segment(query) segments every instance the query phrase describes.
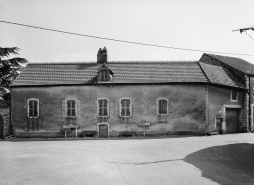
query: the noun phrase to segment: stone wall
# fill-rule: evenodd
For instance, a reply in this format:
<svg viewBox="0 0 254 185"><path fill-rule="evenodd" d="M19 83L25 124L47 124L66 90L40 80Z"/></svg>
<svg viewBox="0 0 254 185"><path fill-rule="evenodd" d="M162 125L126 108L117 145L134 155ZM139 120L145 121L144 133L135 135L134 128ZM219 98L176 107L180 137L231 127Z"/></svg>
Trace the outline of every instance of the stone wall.
<svg viewBox="0 0 254 185"><path fill-rule="evenodd" d="M12 118L13 130L16 135L23 133L45 133L45 135L54 132L59 136L58 132L62 125L70 124L71 123L80 125L79 132L87 130L96 130L99 120L97 116L97 98L108 98L110 115L106 120L109 124L109 130L110 134L124 132L124 131L139 132L144 130L137 125L141 122L148 122L152 125L147 129L147 133L154 134L166 134L175 131L184 131L205 133L206 129L206 122L204 96L204 92L203 85L197 85L179 84L177 85L108 85L86 86L32 87L16 87L12 89L12 106ZM68 98L74 98L80 100L80 105L79 116L74 119L67 119L62 116L62 101ZM33 120L27 118L27 100L31 98L37 98L40 102L40 118ZM119 116L119 100L125 97L130 98L133 104L132 111L132 117L125 119ZM157 101L160 97L168 99L168 115L157 115ZM37 124L36 129L29 129L28 125Z"/></svg>

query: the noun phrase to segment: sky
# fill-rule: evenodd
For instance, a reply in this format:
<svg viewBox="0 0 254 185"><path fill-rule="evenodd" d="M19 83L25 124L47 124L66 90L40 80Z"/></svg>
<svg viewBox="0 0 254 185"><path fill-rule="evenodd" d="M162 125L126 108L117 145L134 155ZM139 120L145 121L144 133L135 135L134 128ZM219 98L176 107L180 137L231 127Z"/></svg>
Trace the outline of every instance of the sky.
<svg viewBox="0 0 254 185"><path fill-rule="evenodd" d="M101 37L158 45L196 50L202 50L218 52L254 55L254 31L247 31L247 33L231 32L234 30L254 25L254 0L248 0L132 0L22 0L0 0L0 20L5 21L70 32ZM97 58L97 53L99 48L107 47L108 51L109 61L166 61L189 60L199 60L204 52L197 52L139 45L125 43L79 36L36 29L9 24L0 22L0 47L16 47L20 48L19 57L26 58L30 63L41 62L95 62ZM254 64L254 56L225 54L225 55L244 59Z"/></svg>

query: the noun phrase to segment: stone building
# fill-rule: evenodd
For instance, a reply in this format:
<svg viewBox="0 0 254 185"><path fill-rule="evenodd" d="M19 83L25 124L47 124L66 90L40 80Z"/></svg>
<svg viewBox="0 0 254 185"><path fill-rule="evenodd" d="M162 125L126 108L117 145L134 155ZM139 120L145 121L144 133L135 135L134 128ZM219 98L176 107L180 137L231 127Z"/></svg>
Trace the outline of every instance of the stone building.
<svg viewBox="0 0 254 185"><path fill-rule="evenodd" d="M230 69L230 65L224 66L222 62L216 63L210 60L211 55L204 54L199 61L135 62L109 62L106 48L98 50L97 62L91 63L82 62L76 63L53 63L29 64L11 85L11 123L13 134L19 137L63 137L59 130L64 125L78 125L78 136L85 131L96 131L98 137L118 136L127 132L134 133L138 135L142 134L146 124L146 135L187 134L199 134L203 135L211 131L218 131L222 133L235 133L249 130L246 112L248 113L247 99L248 87L247 81L248 76L242 79L243 72L239 70L239 74ZM76 136L74 130L68 136Z"/></svg>
<svg viewBox="0 0 254 185"><path fill-rule="evenodd" d="M246 89L246 93L244 95L244 102L243 104L241 117L242 125L243 132L247 132L251 130L253 127L253 116L254 112L253 111L254 105L253 101L254 83L254 65L242 59L232 57L215 55L211 54L203 54L199 61L203 63L210 64L222 67L227 70L238 79L239 82L244 85Z"/></svg>

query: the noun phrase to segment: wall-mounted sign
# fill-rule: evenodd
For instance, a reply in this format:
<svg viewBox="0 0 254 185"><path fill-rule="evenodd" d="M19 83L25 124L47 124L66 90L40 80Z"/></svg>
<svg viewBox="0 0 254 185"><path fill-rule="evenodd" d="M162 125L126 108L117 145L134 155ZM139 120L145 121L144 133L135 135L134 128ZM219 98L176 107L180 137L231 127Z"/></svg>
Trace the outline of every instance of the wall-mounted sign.
<svg viewBox="0 0 254 185"><path fill-rule="evenodd" d="M141 127L148 127L152 124L151 123L145 122L142 122L138 123L138 126Z"/></svg>

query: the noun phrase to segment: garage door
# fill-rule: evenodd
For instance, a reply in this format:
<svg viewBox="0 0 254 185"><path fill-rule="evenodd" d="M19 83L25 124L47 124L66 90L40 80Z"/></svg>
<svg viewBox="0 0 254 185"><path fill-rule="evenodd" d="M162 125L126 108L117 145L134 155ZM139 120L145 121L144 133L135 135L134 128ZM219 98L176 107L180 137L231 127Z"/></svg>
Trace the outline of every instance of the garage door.
<svg viewBox="0 0 254 185"><path fill-rule="evenodd" d="M102 124L100 125L99 126L99 137L107 138L108 136L108 125L106 124Z"/></svg>
<svg viewBox="0 0 254 185"><path fill-rule="evenodd" d="M237 133L238 122L239 118L239 109L229 108L227 108L226 111L226 134Z"/></svg>

